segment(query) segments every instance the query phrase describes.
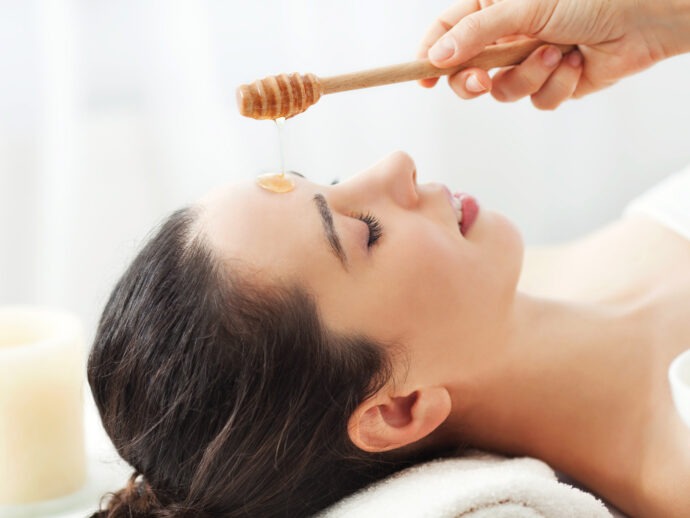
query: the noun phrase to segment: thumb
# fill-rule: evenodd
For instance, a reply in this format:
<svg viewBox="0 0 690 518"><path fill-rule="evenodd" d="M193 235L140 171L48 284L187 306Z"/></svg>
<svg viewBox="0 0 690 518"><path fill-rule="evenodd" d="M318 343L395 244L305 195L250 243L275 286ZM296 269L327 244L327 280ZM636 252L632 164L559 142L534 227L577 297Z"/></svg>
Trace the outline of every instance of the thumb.
<svg viewBox="0 0 690 518"><path fill-rule="evenodd" d="M468 60L478 54L489 44L503 37L516 34L530 34L530 20L534 19L530 12L534 9L535 2L519 0L503 0L484 9L479 10L463 18L433 45L428 52L428 56L433 65L443 68L454 66Z"/></svg>

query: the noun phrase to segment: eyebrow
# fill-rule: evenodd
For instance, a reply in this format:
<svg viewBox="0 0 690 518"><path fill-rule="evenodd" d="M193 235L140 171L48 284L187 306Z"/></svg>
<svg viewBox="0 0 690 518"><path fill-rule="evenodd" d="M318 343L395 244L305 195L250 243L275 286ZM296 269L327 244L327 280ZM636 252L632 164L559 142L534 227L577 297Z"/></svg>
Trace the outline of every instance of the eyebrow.
<svg viewBox="0 0 690 518"><path fill-rule="evenodd" d="M348 268L347 266L348 260L340 241L339 237L334 227L332 213L324 196L320 193L316 193L313 198L322 221L326 237L330 245L331 250L339 260L346 272Z"/></svg>

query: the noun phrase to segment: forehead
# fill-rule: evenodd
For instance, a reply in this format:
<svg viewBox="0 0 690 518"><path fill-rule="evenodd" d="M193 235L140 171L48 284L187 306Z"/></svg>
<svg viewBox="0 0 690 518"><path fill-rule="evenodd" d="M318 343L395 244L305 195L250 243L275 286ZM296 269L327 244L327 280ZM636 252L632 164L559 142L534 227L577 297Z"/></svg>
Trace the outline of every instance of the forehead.
<svg viewBox="0 0 690 518"><path fill-rule="evenodd" d="M287 193L275 193L262 189L252 180L232 183L213 190L200 200L202 210L199 222L201 231L205 233L215 250L225 259L237 259L265 273L290 279L303 280L304 274L321 261L324 249L315 245L320 243L320 224L313 200L313 191L305 180L296 178L297 188Z"/></svg>

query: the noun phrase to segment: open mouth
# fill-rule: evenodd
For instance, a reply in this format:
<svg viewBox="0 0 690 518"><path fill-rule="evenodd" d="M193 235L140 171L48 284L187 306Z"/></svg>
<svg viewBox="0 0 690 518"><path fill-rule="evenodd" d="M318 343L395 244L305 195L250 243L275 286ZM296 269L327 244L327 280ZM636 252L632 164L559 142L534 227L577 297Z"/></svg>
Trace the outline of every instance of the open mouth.
<svg viewBox="0 0 690 518"><path fill-rule="evenodd" d="M464 236L472 226L478 214L479 208L477 201L474 197L466 193L452 193L451 197L451 201L456 213L458 223L461 234Z"/></svg>

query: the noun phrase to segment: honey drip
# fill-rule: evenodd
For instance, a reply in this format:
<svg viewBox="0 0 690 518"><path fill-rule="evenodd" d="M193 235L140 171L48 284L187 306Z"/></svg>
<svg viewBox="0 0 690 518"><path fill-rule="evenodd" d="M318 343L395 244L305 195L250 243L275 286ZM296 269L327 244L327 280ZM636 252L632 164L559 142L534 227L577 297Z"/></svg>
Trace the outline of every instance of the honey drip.
<svg viewBox="0 0 690 518"><path fill-rule="evenodd" d="M257 183L263 188L272 192L279 193L289 192L295 188L295 183L293 178L285 175L284 145L283 144L283 127L285 120L284 116L275 120L279 138L281 163L281 173L268 173L257 176Z"/></svg>
<svg viewBox="0 0 690 518"><path fill-rule="evenodd" d="M275 120L276 127L278 131L279 142L281 165L281 176L284 176L285 172L284 144L284 129L285 117L280 117Z"/></svg>

